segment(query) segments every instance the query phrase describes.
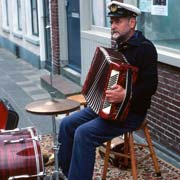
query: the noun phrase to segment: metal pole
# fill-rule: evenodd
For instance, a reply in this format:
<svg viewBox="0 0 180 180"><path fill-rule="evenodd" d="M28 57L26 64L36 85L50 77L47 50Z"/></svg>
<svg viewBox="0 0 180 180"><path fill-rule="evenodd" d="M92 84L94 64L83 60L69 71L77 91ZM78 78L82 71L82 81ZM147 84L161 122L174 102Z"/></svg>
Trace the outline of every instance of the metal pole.
<svg viewBox="0 0 180 180"><path fill-rule="evenodd" d="M52 13L51 8L51 0L49 0L49 14L50 18L49 23L50 21L49 27L50 25L50 32L51 46L51 66L50 79L50 83L52 90L50 93L52 101L54 98L55 92L53 90L53 81L54 67L53 56L54 58L53 54L53 50L52 45L53 47L52 31L52 21L51 17L52 19L51 15L52 17L51 11Z"/></svg>
<svg viewBox="0 0 180 180"><path fill-rule="evenodd" d="M55 180L59 180L59 172L58 157L58 148L59 150L58 146L56 134L56 124L55 115L53 115L52 118L53 135L53 139L54 147L53 146L54 152L55 165L54 169L55 168L53 173L53 177L55 177ZM53 59L53 53L52 46L53 42L52 37L52 16L51 11L52 13L51 9L52 5L51 7L51 0L49 0L49 9L50 13L49 11L50 17L50 31L51 43L52 57L51 66L50 81L51 88L53 89L53 73L54 75L53 69L54 71L53 64L54 66ZM56 93L52 91L50 93L52 101L53 99L53 95Z"/></svg>
<svg viewBox="0 0 180 180"><path fill-rule="evenodd" d="M55 169L53 173L53 176L55 176L55 179L58 180L59 180L59 172L58 157L58 151L59 149L57 141L56 132L56 124L55 115L53 115L52 118L53 134L53 136L54 148L53 146L54 152L55 165Z"/></svg>

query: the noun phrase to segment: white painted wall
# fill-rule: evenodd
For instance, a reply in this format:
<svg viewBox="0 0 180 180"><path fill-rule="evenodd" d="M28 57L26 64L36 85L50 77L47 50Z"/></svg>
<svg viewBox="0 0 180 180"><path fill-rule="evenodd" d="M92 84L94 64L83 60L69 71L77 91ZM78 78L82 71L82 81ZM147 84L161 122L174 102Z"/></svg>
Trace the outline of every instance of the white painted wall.
<svg viewBox="0 0 180 180"><path fill-rule="evenodd" d="M45 40L44 36L45 30L44 32L43 7L43 1L41 0L37 0L38 4L38 10L39 30L39 37L32 35L31 28L32 24L31 23L31 17L30 0L21 0L22 4L22 31L18 31L17 14L17 8L16 1L14 0L7 0L9 3L9 10L8 8L9 16L9 26L8 28L5 24L6 19L5 16L5 0L0 0L0 34L1 36L6 38L24 48L32 52L37 55L40 55L40 60L43 62L45 59Z"/></svg>
<svg viewBox="0 0 180 180"><path fill-rule="evenodd" d="M92 9L90 0L80 0L80 9L81 29L81 72L81 84L85 83L84 82L92 61L96 47L101 46L109 47L111 43L110 42L110 30L108 29L104 29L100 31L97 29L91 26L92 18L92 14L91 16Z"/></svg>

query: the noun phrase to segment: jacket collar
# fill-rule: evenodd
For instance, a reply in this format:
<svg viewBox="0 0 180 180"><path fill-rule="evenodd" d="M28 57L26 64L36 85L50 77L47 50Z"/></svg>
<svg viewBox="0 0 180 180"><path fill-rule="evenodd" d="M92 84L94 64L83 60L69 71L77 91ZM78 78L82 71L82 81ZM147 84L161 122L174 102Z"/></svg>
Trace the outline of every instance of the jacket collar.
<svg viewBox="0 0 180 180"><path fill-rule="evenodd" d="M123 44L119 44L118 47L119 50L123 50L133 46L140 46L142 42L145 38L142 34L142 32L140 31L135 31L134 35L127 41L122 43Z"/></svg>

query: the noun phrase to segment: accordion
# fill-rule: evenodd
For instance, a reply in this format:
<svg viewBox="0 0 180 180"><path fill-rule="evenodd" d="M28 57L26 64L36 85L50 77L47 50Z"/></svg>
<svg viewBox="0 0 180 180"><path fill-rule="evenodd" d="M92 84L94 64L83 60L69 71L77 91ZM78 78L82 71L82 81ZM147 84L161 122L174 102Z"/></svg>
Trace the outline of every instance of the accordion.
<svg viewBox="0 0 180 180"><path fill-rule="evenodd" d="M138 68L129 64L123 54L114 50L115 49L101 47L97 47L88 73L86 79L82 88L82 93L87 101L87 105L96 113L103 119L112 120L123 121L126 117L128 113L130 105L132 94L132 88L137 78ZM121 85L126 91L126 95L121 103L110 103L107 101L105 92L109 89L116 84Z"/></svg>

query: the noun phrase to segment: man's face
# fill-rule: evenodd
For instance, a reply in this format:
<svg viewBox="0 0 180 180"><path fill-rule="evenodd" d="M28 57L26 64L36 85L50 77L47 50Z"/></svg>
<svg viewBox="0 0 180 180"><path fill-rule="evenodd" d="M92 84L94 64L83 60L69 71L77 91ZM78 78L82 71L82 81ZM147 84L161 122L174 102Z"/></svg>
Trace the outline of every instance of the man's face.
<svg viewBox="0 0 180 180"><path fill-rule="evenodd" d="M123 42L127 40L131 34L134 29L135 25L135 21L134 21L135 19L134 18L124 17L120 18L116 17L111 17L111 21L110 19L111 26L112 38L113 39L117 41L118 40L119 42Z"/></svg>

